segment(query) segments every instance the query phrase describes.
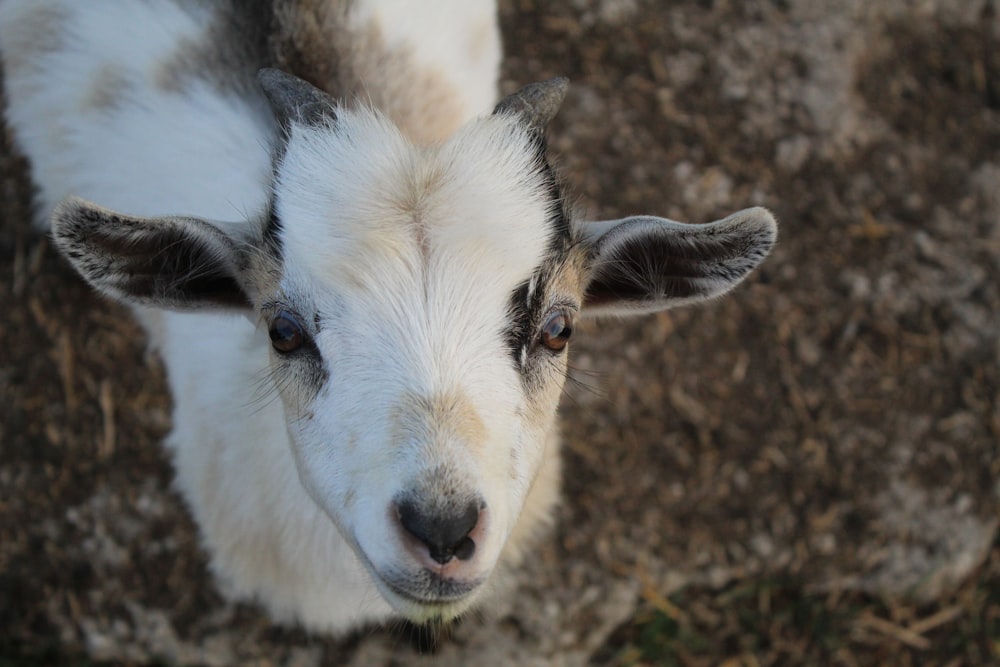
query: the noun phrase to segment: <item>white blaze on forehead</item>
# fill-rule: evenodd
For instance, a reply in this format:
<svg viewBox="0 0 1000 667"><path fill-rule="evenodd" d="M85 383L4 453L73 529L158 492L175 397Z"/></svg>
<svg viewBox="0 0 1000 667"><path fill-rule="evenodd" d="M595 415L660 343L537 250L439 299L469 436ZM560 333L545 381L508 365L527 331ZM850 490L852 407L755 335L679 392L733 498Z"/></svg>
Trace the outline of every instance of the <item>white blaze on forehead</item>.
<svg viewBox="0 0 1000 667"><path fill-rule="evenodd" d="M275 212L281 222L285 261L297 270L320 279L351 270L348 266L377 252L406 254L410 245L407 231L399 224L401 210L396 202L400 179L406 179L415 171L414 154L400 133L390 124L371 114L356 114L341 110L337 129L294 126L278 173Z"/></svg>
<svg viewBox="0 0 1000 667"><path fill-rule="evenodd" d="M511 118L491 116L471 122L443 145L426 148L410 145L392 124L371 111L340 110L335 128L294 128L279 174L275 211L281 222L286 266L293 266L318 281L342 288L358 287L377 291L421 283L456 280L477 285L474 291L510 293L543 260L552 231L547 221L551 204L533 143Z"/></svg>
<svg viewBox="0 0 1000 667"><path fill-rule="evenodd" d="M511 288L525 279L540 262L548 247L552 232L548 219L554 204L540 168L537 149L513 119L492 116L466 126L432 157L442 175L427 202L427 231L432 247L445 262L460 261L493 273L493 280L503 281Z"/></svg>

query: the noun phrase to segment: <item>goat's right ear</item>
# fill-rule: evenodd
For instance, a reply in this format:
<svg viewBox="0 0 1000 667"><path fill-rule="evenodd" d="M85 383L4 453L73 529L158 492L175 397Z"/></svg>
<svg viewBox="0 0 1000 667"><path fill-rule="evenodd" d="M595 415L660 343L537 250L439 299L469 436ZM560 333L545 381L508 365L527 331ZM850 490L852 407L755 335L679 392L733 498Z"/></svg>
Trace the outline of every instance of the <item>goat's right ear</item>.
<svg viewBox="0 0 1000 667"><path fill-rule="evenodd" d="M213 308L244 310L250 307L251 302L244 287L241 253L236 242L215 226L203 220L177 217L144 218L121 215L77 198L70 198L58 206L52 217L52 233L58 248L89 283L104 294L126 302L177 310L191 310Z"/></svg>

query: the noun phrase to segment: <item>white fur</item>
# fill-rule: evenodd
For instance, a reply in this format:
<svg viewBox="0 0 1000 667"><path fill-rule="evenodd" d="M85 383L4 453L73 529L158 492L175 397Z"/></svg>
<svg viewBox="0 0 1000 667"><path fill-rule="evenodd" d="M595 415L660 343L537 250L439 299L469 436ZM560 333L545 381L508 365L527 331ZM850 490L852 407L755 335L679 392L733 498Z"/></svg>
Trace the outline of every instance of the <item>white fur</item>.
<svg viewBox="0 0 1000 667"><path fill-rule="evenodd" d="M340 286L353 276L357 282L383 287L391 280L389 294L398 294L417 278L428 250L443 268L481 284L476 300L503 304L513 288L537 267L548 240L547 209L532 147L513 119L496 116L462 129L444 145L424 148L411 146L391 123L378 115L340 111L336 131L295 128L279 176L278 216L284 220L294 220L283 237L290 263ZM456 275L442 276L443 289L452 289ZM359 272L366 272L379 280L360 280Z"/></svg>

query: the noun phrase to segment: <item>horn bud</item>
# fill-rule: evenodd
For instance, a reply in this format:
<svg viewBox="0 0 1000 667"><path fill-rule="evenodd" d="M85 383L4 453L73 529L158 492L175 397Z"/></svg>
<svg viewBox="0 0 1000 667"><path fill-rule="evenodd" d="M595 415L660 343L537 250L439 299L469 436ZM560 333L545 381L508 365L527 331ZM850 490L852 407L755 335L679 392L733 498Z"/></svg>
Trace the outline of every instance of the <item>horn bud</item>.
<svg viewBox="0 0 1000 667"><path fill-rule="evenodd" d="M331 96L301 78L273 68L260 69L257 75L258 81L276 116L285 126L292 122L302 125L320 125L332 121L335 117L336 102Z"/></svg>
<svg viewBox="0 0 1000 667"><path fill-rule="evenodd" d="M568 89L569 79L565 77L558 77L543 82L528 84L518 91L502 99L494 109L493 114L509 114L517 116L533 131L542 132L558 111Z"/></svg>

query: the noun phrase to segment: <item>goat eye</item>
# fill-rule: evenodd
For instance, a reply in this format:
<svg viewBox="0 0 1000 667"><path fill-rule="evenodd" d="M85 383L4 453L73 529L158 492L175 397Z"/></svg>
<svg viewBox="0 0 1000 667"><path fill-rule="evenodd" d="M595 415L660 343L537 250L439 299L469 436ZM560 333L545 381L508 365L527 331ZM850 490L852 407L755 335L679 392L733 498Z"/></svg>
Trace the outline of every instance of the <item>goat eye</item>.
<svg viewBox="0 0 1000 667"><path fill-rule="evenodd" d="M278 353L288 354L300 348L304 340L304 335L301 326L293 316L286 312L281 312L270 322L269 335L273 347Z"/></svg>
<svg viewBox="0 0 1000 667"><path fill-rule="evenodd" d="M572 333L572 328L569 317L566 313L560 311L550 314L547 318L541 330L540 340L543 345L554 352L562 351L566 346L569 338Z"/></svg>

